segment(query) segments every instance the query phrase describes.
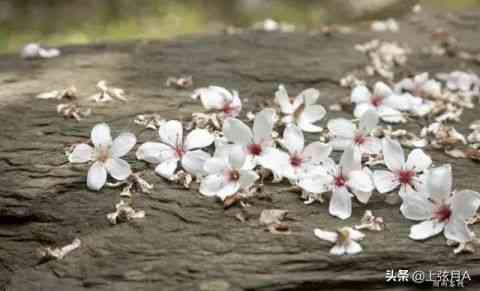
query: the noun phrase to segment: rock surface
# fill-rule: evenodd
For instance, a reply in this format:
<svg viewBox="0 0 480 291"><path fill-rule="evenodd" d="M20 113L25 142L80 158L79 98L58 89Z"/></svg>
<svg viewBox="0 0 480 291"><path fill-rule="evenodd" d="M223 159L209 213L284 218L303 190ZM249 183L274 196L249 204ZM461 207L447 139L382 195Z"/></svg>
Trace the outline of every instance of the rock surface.
<svg viewBox="0 0 480 291"><path fill-rule="evenodd" d="M85 184L87 166L68 165L64 152L70 145L87 140L92 125L104 121L109 123L115 134L127 130L135 133L141 142L157 139L157 134L133 123L136 114L158 113L165 118L189 118L191 112L200 110L200 106L188 97L190 92L165 88L164 83L169 76L193 75L196 87L214 84L238 90L243 98L249 98L244 112L254 109L271 98L277 85L282 82L292 94L308 87L315 87L323 92L321 103L327 105L350 93L338 85L338 80L350 71L364 67L368 60L352 46L376 38L401 40L413 48L407 67L398 69L398 76L426 70L434 73L462 69L480 70L478 65L455 58L422 56L419 49L430 42L430 31L443 26L459 39L465 48L480 51L478 28L480 12L469 12L446 17L442 15L420 15L416 21L409 18L401 22L401 32L397 34L361 32L351 34L251 33L186 38L169 42L148 42L63 48L63 56L50 60L24 61L15 56L0 56L0 287L13 291L100 290L198 290L207 291L246 290L306 290L363 288L374 289L402 289L416 286L385 284L386 269L435 270L468 270L473 280L467 284L474 290L480 287L480 254L455 256L441 236L419 243L408 239L410 223L401 216L396 205L388 205L379 194L366 206L354 202L353 216L344 222L328 215L327 204L304 205L297 194L288 192L286 184L265 187L265 194L272 199L255 199L246 211L251 220L241 223L234 216L242 210L237 207L226 210L217 202L171 184L154 175L151 167L134 159L133 151L127 156L135 171L148 169L145 179L156 186L152 194L135 197L135 206L146 211L146 219L113 226L105 219L118 201L120 190L107 188L97 193L87 191ZM385 232L369 233L363 243L364 253L349 257L335 257L328 254L329 245L313 237L313 228L320 227L329 229L358 223L365 209L371 209L375 215L384 217L387 225ZM92 107L92 115L81 122L65 119L54 111L58 101L34 99L35 94L75 84L81 97L80 104ZM480 190L479 165L467 160L455 160L432 151L435 164L453 163L456 188ZM261 211L270 208L287 209L291 218L289 235L270 234L257 222ZM95 92L95 83L103 79L128 91L129 103L115 101L103 104L94 104L84 99ZM37 250L47 246L62 246L79 237L83 245L60 261L42 261ZM467 124L478 117L478 109L466 111L460 130L466 132ZM352 115L332 112L329 117Z"/></svg>

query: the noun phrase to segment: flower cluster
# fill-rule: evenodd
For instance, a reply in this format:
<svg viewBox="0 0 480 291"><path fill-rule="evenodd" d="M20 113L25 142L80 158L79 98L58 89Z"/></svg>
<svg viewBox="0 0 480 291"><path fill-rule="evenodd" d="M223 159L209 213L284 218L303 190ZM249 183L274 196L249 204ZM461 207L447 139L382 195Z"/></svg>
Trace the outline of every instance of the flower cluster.
<svg viewBox="0 0 480 291"><path fill-rule="evenodd" d="M371 92L363 83L358 83L351 92L351 101L356 105L354 111L355 120L339 118L326 121L328 142L315 141L307 144L304 133L310 134L323 132L322 122L326 114L324 107L317 103L321 92L308 88L292 99L283 85L278 86L272 107L263 108L251 118L241 119L242 103L238 93L216 86L196 89L191 97L200 100L207 113L215 117L216 125L210 127L198 121L185 124L177 120L165 120L149 128L158 129L159 140L143 142L136 150L136 159L155 165L155 173L169 181L180 182L187 187L192 183L199 183L198 191L204 196L213 197L227 204L255 195L256 185L273 176L272 182L284 181L301 190L308 202L323 201L323 195L330 192L328 213L341 219L348 219L352 214L352 197L366 205L372 196L388 193L397 193L402 202L400 210L407 219L424 221L411 228L410 238L424 239L444 231L446 238L462 244L471 240L475 235L467 228L467 220L471 219L480 205L480 194L470 190L452 192L451 165L432 167L432 159L421 149L414 149L406 156L400 142L392 135L378 135L379 130L385 132L380 121L391 122L405 121L404 112L416 112L427 102L423 99L442 94L441 84L425 75L400 81L393 89L378 81ZM92 129L91 138L94 147L87 144L78 144L69 156L70 163L93 162L87 176L87 186L93 190L100 190L107 181L107 173L116 180L126 180L132 173L127 162L122 159L136 144L136 137L130 133L122 134L112 141L109 127L105 124L98 124ZM360 252L362 247L356 242L365 236L354 228L346 227L333 232L316 229L314 235L335 244L332 254L351 254ZM359 229L383 230L383 220L367 212ZM341 152L339 162L334 161L333 151ZM379 161L374 169L367 163L373 159ZM193 119L198 118L199 113L193 113ZM136 213L132 208L125 212Z"/></svg>

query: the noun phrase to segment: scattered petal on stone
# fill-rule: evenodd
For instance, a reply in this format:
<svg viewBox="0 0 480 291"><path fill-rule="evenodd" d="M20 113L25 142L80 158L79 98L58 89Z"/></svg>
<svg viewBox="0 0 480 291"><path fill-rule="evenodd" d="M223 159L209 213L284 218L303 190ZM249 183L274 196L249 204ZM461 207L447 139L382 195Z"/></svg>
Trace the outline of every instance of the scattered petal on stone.
<svg viewBox="0 0 480 291"><path fill-rule="evenodd" d="M72 100L77 99L77 91L76 87L72 86L69 87L63 90L57 90L41 93L36 96L37 99L54 99L58 100L65 99Z"/></svg>
<svg viewBox="0 0 480 291"><path fill-rule="evenodd" d="M373 231L383 231L385 226L384 221L382 217L375 217L370 210L366 210L361 220L361 221L360 225L355 225L354 228L357 229L367 229Z"/></svg>
<svg viewBox="0 0 480 291"><path fill-rule="evenodd" d="M89 99L94 101L98 103L102 103L110 101L114 99L114 98L125 102L127 101L127 98L123 89L112 87L108 87L106 81L102 80L97 83L97 88L99 92L91 96Z"/></svg>
<svg viewBox="0 0 480 291"><path fill-rule="evenodd" d="M26 45L22 49L21 53L21 57L25 59L35 59L37 58L48 59L56 57L60 55L60 50L59 50L55 48L46 49L40 46L39 44L35 43L30 43Z"/></svg>
<svg viewBox="0 0 480 291"><path fill-rule="evenodd" d="M260 223L264 225L279 224L285 219L288 213L288 211L287 210L275 209L266 209L262 211L259 219Z"/></svg>
<svg viewBox="0 0 480 291"><path fill-rule="evenodd" d="M379 32L387 32L385 31L392 32L398 32L400 28L398 23L395 19L391 18L388 18L390 19L373 21L371 24L371 30Z"/></svg>
<svg viewBox="0 0 480 291"><path fill-rule="evenodd" d="M87 117L91 114L91 109L89 108L85 109L81 109L77 104L73 103L63 103L57 105L57 113L61 114L65 117L68 118L72 118L78 121L82 121L80 120Z"/></svg>
<svg viewBox="0 0 480 291"><path fill-rule="evenodd" d="M184 76L182 77L177 78L175 77L168 77L166 81L166 86L169 87L174 87L177 89L187 89L193 86L193 81L192 76Z"/></svg>
<svg viewBox="0 0 480 291"><path fill-rule="evenodd" d="M111 224L116 224L126 222L131 220L134 219L144 218L145 216L145 212L143 211L137 211L130 206L129 204L124 202L124 200L122 200L114 207L116 207L116 211L107 215L107 218Z"/></svg>
<svg viewBox="0 0 480 291"><path fill-rule="evenodd" d="M190 189L191 184L193 181L193 176L190 174L182 170L180 170L176 172L172 179L172 181L177 183L177 184L181 185L186 189Z"/></svg>
<svg viewBox="0 0 480 291"><path fill-rule="evenodd" d="M280 23L272 19L268 18L261 22L255 23L253 26L254 29L261 30L268 32L278 31L283 32L291 32L295 31L295 25L287 23Z"/></svg>
<svg viewBox="0 0 480 291"><path fill-rule="evenodd" d="M459 149L455 149L447 150L446 148L445 153L449 156L455 158L467 158L467 156L465 152Z"/></svg>
<svg viewBox="0 0 480 291"><path fill-rule="evenodd" d="M64 246L60 248L55 248L53 249L49 247L45 248L46 249L42 251L42 256L47 259L56 259L60 260L62 259L71 252L81 246L81 240L77 238L75 239L74 239L72 243Z"/></svg>
<svg viewBox="0 0 480 291"><path fill-rule="evenodd" d="M166 122L166 120L161 118L162 117L158 114L140 114L135 117L134 122L135 123L139 125L143 126L148 129L157 130Z"/></svg>

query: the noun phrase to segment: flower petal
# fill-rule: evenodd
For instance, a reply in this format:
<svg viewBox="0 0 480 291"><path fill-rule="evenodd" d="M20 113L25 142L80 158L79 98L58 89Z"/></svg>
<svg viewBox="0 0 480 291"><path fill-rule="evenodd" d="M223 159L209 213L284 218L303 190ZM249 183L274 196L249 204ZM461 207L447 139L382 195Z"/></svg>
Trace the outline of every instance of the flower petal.
<svg viewBox="0 0 480 291"><path fill-rule="evenodd" d="M160 139L162 142L175 148L177 146L181 147L183 143L183 129L182 125L179 121L175 120L171 120L163 124L159 129L159 133Z"/></svg>
<svg viewBox="0 0 480 291"><path fill-rule="evenodd" d="M344 245L342 244L336 244L330 249L329 253L333 255L344 255L346 253L346 249Z"/></svg>
<svg viewBox="0 0 480 291"><path fill-rule="evenodd" d="M256 180L258 180L259 177L257 173L253 171L249 170L240 170L239 173L240 173L240 177L239 181L240 185L240 188L245 189L246 189L252 186Z"/></svg>
<svg viewBox="0 0 480 291"><path fill-rule="evenodd" d="M371 94L369 90L366 86L362 85L358 85L352 90L351 95L351 102L354 103L364 103L369 102L370 98L371 98Z"/></svg>
<svg viewBox="0 0 480 291"><path fill-rule="evenodd" d="M308 105L310 106L306 106L304 110L300 115L298 120L298 124L300 128L306 132L319 132L323 129L322 128L313 124L314 123L320 120L325 116L326 112L323 106L319 105Z"/></svg>
<svg viewBox="0 0 480 291"><path fill-rule="evenodd" d="M369 103L360 103L356 105L354 111L354 116L357 118L361 118L367 111L372 110L378 112L376 108Z"/></svg>
<svg viewBox="0 0 480 291"><path fill-rule="evenodd" d="M147 161L147 162L156 164L175 157L177 153L171 147L165 144L156 142L146 142L140 146L137 150L136 155L137 159Z"/></svg>
<svg viewBox="0 0 480 291"><path fill-rule="evenodd" d="M253 127L253 134L255 143L264 143L264 142L272 139L272 132L274 123L274 119L275 111L272 109L268 108L264 109L255 116Z"/></svg>
<svg viewBox="0 0 480 291"><path fill-rule="evenodd" d="M314 142L305 147L305 148L303 152L303 157L313 163L317 163L322 161L328 158L331 153L332 149L332 145L326 144L319 142Z"/></svg>
<svg viewBox="0 0 480 291"><path fill-rule="evenodd" d="M291 103L287 92L284 86L283 85L279 85L278 89L275 93L275 103L279 105L281 110L283 114L290 114L294 112L294 109Z"/></svg>
<svg viewBox="0 0 480 291"><path fill-rule="evenodd" d="M334 243L337 241L338 235L336 232L326 231L317 228L315 229L314 230L314 235L318 238L329 242Z"/></svg>
<svg viewBox="0 0 480 291"><path fill-rule="evenodd" d="M438 222L434 220L427 220L420 223L416 224L411 227L409 237L414 240L424 240L440 233L444 228L445 224L443 223Z"/></svg>
<svg viewBox="0 0 480 291"><path fill-rule="evenodd" d="M105 167L103 163L98 161L97 160L90 168L87 175L87 187L91 190L97 191L101 189L104 185L106 183L107 177L107 172Z"/></svg>
<svg viewBox="0 0 480 291"><path fill-rule="evenodd" d="M400 210L404 217L408 219L418 221L430 219L432 216L433 210L433 206L432 202L428 200L428 195L423 193L413 192L415 193L409 193L402 196L403 201Z"/></svg>
<svg viewBox="0 0 480 291"><path fill-rule="evenodd" d="M351 147L346 149L345 150L340 159L340 160L339 164L343 173L343 174L348 176L350 172L355 171L357 171L361 169L361 158L360 154Z"/></svg>
<svg viewBox="0 0 480 291"><path fill-rule="evenodd" d="M243 147L237 145L230 147L230 151L228 155L228 160L233 169L237 169L237 170L242 168L245 164L246 160L246 156L247 156Z"/></svg>
<svg viewBox="0 0 480 291"><path fill-rule="evenodd" d="M391 191L398 187L400 183L398 181L396 175L389 171L381 170L376 170L373 175L373 178L375 186L380 193L386 193Z"/></svg>
<svg viewBox="0 0 480 291"><path fill-rule="evenodd" d="M258 159L258 163L263 167L270 170L281 177L281 172L284 166L289 163L289 155L281 150L274 148L269 147L264 149L261 155Z"/></svg>
<svg viewBox="0 0 480 291"><path fill-rule="evenodd" d="M317 174L315 175L310 175L306 177L302 177L298 184L299 187L308 192L317 193L317 194L326 192L330 190L332 185L333 179L330 175L322 174Z"/></svg>
<svg viewBox="0 0 480 291"><path fill-rule="evenodd" d="M340 187L334 189L331 196L329 206L329 213L333 216L335 216L341 219L346 219L350 217L352 212L351 193L349 193L346 187Z"/></svg>
<svg viewBox="0 0 480 291"><path fill-rule="evenodd" d="M382 144L381 140L375 137L364 137L364 141L359 147L362 153L373 154L379 154L382 150Z"/></svg>
<svg viewBox="0 0 480 291"><path fill-rule="evenodd" d="M459 217L455 217L451 219L448 222L445 226L444 236L448 239L451 240L462 243L470 241L474 238L474 233L469 230L467 225L465 221Z"/></svg>
<svg viewBox="0 0 480 291"><path fill-rule="evenodd" d="M201 150L197 150L193 151L189 151L184 154L181 161L183 169L189 173L194 175L196 176L200 176L206 174L205 169L204 171L204 166L207 160L211 159L210 154L209 154Z"/></svg>
<svg viewBox="0 0 480 291"><path fill-rule="evenodd" d="M216 196L220 198L221 200L225 200L227 197L237 193L240 188L240 183L238 182L226 182L228 183L224 183L223 187L222 187L217 191Z"/></svg>
<svg viewBox="0 0 480 291"><path fill-rule="evenodd" d="M379 117L376 111L372 109L368 109L362 116L359 123L359 128L365 133L369 133L376 128L379 122Z"/></svg>
<svg viewBox="0 0 480 291"><path fill-rule="evenodd" d="M171 181L173 177L178 165L178 159L175 158L173 159L166 160L161 163L155 168L155 172L162 177L167 179Z"/></svg>
<svg viewBox="0 0 480 291"><path fill-rule="evenodd" d="M305 105L310 105L315 104L318 99L320 95L320 94L319 90L313 88L309 88L301 92L299 95L302 99Z"/></svg>
<svg viewBox="0 0 480 291"><path fill-rule="evenodd" d="M206 196L216 196L216 195L224 185L225 182L223 173L219 174L215 174L209 175L203 178L200 185L199 190L200 193Z"/></svg>
<svg viewBox="0 0 480 291"><path fill-rule="evenodd" d="M477 211L480 206L480 193L470 190L464 190L456 193L454 195L451 202L452 208L452 216L457 217L463 220L467 220L471 218L475 215Z"/></svg>
<svg viewBox="0 0 480 291"><path fill-rule="evenodd" d="M371 176L370 177L366 171L359 170L355 170L357 171L351 171L348 175L347 185L351 188L362 192L369 192L373 191L374 187Z"/></svg>
<svg viewBox="0 0 480 291"><path fill-rule="evenodd" d="M118 136L118 137L114 139L111 148L112 156L115 157L121 157L125 155L135 146L136 142L136 138L134 134L130 133L123 133Z"/></svg>
<svg viewBox="0 0 480 291"><path fill-rule="evenodd" d="M216 157L209 159L205 162L204 166L204 170L209 174L213 174L222 173L222 176L225 170L229 168L227 162L228 161L224 158L219 158Z"/></svg>
<svg viewBox="0 0 480 291"><path fill-rule="evenodd" d="M129 164L125 161L119 158L114 157L109 159L105 162L105 166L108 172L111 176L117 180L124 180L129 177L131 173L131 169Z"/></svg>
<svg viewBox="0 0 480 291"><path fill-rule="evenodd" d="M184 145L184 149L189 150L207 147L208 146L212 144L214 140L214 135L210 134L208 130L204 129L194 129L187 135L185 141Z"/></svg>
<svg viewBox="0 0 480 291"><path fill-rule="evenodd" d="M384 160L386 165L391 171L396 172L402 170L405 163L405 157L403 149L400 144L397 140L393 140L387 137L383 139L383 148Z"/></svg>
<svg viewBox="0 0 480 291"><path fill-rule="evenodd" d="M452 180L451 165L447 164L442 166L431 169L428 171L426 181L426 188L428 192L433 200L439 202L443 200L448 198L452 191Z"/></svg>
<svg viewBox="0 0 480 291"><path fill-rule="evenodd" d="M92 160L94 151L92 147L90 145L86 144L77 144L74 149L70 155L68 155L68 159L70 163L84 163L89 161Z"/></svg>
<svg viewBox="0 0 480 291"><path fill-rule="evenodd" d="M285 128L283 135L283 142L290 154L300 153L303 151L304 147L304 136L302 130L293 124L291 124Z"/></svg>
<svg viewBox="0 0 480 291"><path fill-rule="evenodd" d="M230 141L237 144L244 145L248 145L253 141L253 137L251 129L247 125L241 121L235 118L230 118L225 121L223 127L223 132L226 138Z"/></svg>
<svg viewBox="0 0 480 291"><path fill-rule="evenodd" d="M95 147L99 147L109 145L112 143L110 128L106 123L101 123L94 126L91 132L91 140L93 144Z"/></svg>
<svg viewBox="0 0 480 291"><path fill-rule="evenodd" d="M393 93L390 87L384 83L382 82L376 82L374 86L374 91L373 95L378 97L385 98L393 94Z"/></svg>
<svg viewBox="0 0 480 291"><path fill-rule="evenodd" d="M401 112L397 110L387 106L382 105L377 108L377 112L381 119L386 122L393 123L398 123L403 122L406 120Z"/></svg>
<svg viewBox="0 0 480 291"><path fill-rule="evenodd" d="M361 252L362 251L362 247L361 246L358 242L354 241L350 241L346 246L345 249L347 254L356 254Z"/></svg>
<svg viewBox="0 0 480 291"><path fill-rule="evenodd" d="M342 118L336 118L338 119L333 119L328 122L327 127L329 130L330 136L334 138L338 138L337 137L346 139L353 140L356 130L356 126L349 120Z"/></svg>
<svg viewBox="0 0 480 291"><path fill-rule="evenodd" d="M416 172L421 172L425 170L431 166L432 162L431 158L427 155L426 155L424 151L420 149L413 149L415 150L411 151L407 159L407 161L405 165L405 169L412 170Z"/></svg>

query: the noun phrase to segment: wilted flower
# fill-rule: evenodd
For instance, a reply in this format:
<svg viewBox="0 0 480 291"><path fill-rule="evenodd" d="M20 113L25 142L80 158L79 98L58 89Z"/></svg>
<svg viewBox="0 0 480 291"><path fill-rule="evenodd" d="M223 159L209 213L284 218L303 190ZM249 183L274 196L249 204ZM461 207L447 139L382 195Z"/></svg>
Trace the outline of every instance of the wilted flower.
<svg viewBox="0 0 480 291"><path fill-rule="evenodd" d="M233 144L241 145L246 153L246 167L252 169L255 165L259 164L265 168L272 170L281 168L283 159L281 151L273 147L272 131L274 123L274 110L267 108L256 114L253 126L253 131L244 123L238 119L232 118L225 120L223 128L223 132L228 141L235 143Z"/></svg>
<svg viewBox="0 0 480 291"><path fill-rule="evenodd" d="M419 149L414 149L409 155L405 163L405 155L403 149L398 141L387 138L383 138L383 153L386 166L391 171L381 170L376 170L373 175L374 182L377 189L380 193L386 193L395 189L400 185L400 190L399 194L402 198L407 192L415 191L421 182L419 178L419 174L428 169L432 162L431 158Z"/></svg>
<svg viewBox="0 0 480 291"><path fill-rule="evenodd" d="M379 32L383 32L387 31L392 32L398 32L399 30L399 26L398 22L394 19L392 18L388 18L388 19L381 21L383 20L377 20L372 22L370 28L371 26L371 30Z"/></svg>
<svg viewBox="0 0 480 291"><path fill-rule="evenodd" d="M133 148L136 143L136 137L131 133L121 133L113 142L108 124L102 123L94 126L91 132L91 140L94 146L93 148L89 145L84 143L75 146L72 153L68 157L70 163L84 163L90 161L95 161L88 171L87 180L87 185L89 189L98 191L105 185L107 178L107 172L117 180L125 180L131 173L131 169L128 163L120 158L124 156Z"/></svg>
<svg viewBox="0 0 480 291"><path fill-rule="evenodd" d="M338 166L331 159L327 159L321 166L317 167L300 179L299 186L304 190L315 193L321 193L331 191L332 195L330 199L329 209L329 213L342 219L345 219L351 216L352 209L351 198L353 193L361 203L367 203L374 188L373 184L368 168L362 170L361 165L361 159L359 154L355 152L353 148L347 148L342 156Z"/></svg>
<svg viewBox="0 0 480 291"><path fill-rule="evenodd" d="M120 202L115 205L116 211L111 213L107 214L107 218L111 224L115 224L129 221L133 219L145 218L145 211L138 211L133 208L129 203L124 202L124 200L120 200Z"/></svg>
<svg viewBox="0 0 480 291"><path fill-rule="evenodd" d="M445 165L440 167L432 169L427 173L426 184L419 193L409 193L403 197L403 203L400 209L402 213L406 218L422 222L412 226L410 232L410 238L416 240L422 240L438 234L443 231L444 235L447 239L459 242L467 242L472 240L473 234L468 228L466 221L474 216L480 205L480 194L470 190L465 190L452 193L452 174L450 165Z"/></svg>
<svg viewBox="0 0 480 291"><path fill-rule="evenodd" d="M283 122L287 124L293 123L306 132L318 132L322 131L322 128L313 124L319 121L325 116L326 112L323 106L315 104L320 95L319 91L312 88L304 90L296 98L290 98L284 86L280 85L278 89L275 93L275 103L279 105L282 113L285 115L282 119Z"/></svg>
<svg viewBox="0 0 480 291"><path fill-rule="evenodd" d="M449 90L454 91L460 91L466 93L478 94L479 91L480 81L479 77L473 73L469 73L461 71L454 71L448 74L443 73L438 74L437 77L442 80L446 81L446 86Z"/></svg>
<svg viewBox="0 0 480 291"><path fill-rule="evenodd" d="M360 85L355 87L351 93L351 102L356 104L354 112L355 117L360 118L363 114L369 110L374 110L383 121L394 123L404 122L405 120L400 110L405 111L410 109L410 105L409 100L400 95L394 94L392 90L383 82L377 82L374 87L373 95L366 86Z"/></svg>
<svg viewBox="0 0 480 291"><path fill-rule="evenodd" d="M195 175L204 175L203 166L206 160L210 158L210 155L200 149L208 146L213 143L214 137L207 130L201 129L196 129L190 132L184 140L183 135L183 128L181 123L176 120L172 120L161 125L159 131L160 142L146 142L139 147L136 154L138 159L159 165L154 169L157 174L167 179L172 180L180 160L182 166L186 171Z"/></svg>
<svg viewBox="0 0 480 291"><path fill-rule="evenodd" d="M21 57L25 59L31 59L40 58L47 59L56 57L60 55L60 50L53 48L47 49L40 46L39 44L35 43L30 43L26 45L22 49L21 53Z"/></svg>
<svg viewBox="0 0 480 291"><path fill-rule="evenodd" d="M244 150L239 146L234 146L229 153L228 157L214 157L206 161L203 168L208 175L202 179L199 191L202 194L208 196L216 196L223 200L228 197L235 194L242 189L248 190L259 177L255 172L244 167L246 156Z"/></svg>
<svg viewBox="0 0 480 291"><path fill-rule="evenodd" d="M313 142L305 147L305 144L303 132L295 125L291 124L284 129L282 145L288 150L288 154L286 154L286 162L281 170L282 175L290 179L295 180L310 167L317 165L324 160L330 155L332 149L330 145L319 142Z"/></svg>
<svg viewBox="0 0 480 291"><path fill-rule="evenodd" d="M362 251L362 246L356 241L362 240L365 235L359 231L355 230L350 227L343 227L334 232L322 230L317 228L314 231L315 236L322 240L334 243L334 245L330 250L330 254L337 255L352 254L356 254Z"/></svg>
<svg viewBox="0 0 480 291"><path fill-rule="evenodd" d="M412 96L417 97L423 98L430 97L437 97L441 95L441 85L438 81L429 78L428 72L423 72L425 73L415 75L413 78L406 78L402 80L395 85L395 91L399 93L403 93L407 92L411 94Z"/></svg>
<svg viewBox="0 0 480 291"><path fill-rule="evenodd" d="M361 224L359 225L355 225L354 228L358 230L365 229L367 229L373 231L383 231L385 226L384 222L383 217L377 217L373 215L372 211L368 210L366 210L361 220Z"/></svg>
<svg viewBox="0 0 480 291"><path fill-rule="evenodd" d="M205 88L200 88L194 91L191 97L194 99L200 98L202 104L206 110L212 110L220 112L224 115L225 118L230 117L236 117L240 113L242 105L237 91L233 91L231 92L226 89L222 87L214 86L210 86Z"/></svg>
<svg viewBox="0 0 480 291"><path fill-rule="evenodd" d="M347 148L352 147L360 152L360 154L380 154L382 147L381 142L378 138L371 135L372 131L377 128L379 120L378 114L373 110L369 109L361 116L358 128L352 121L341 118L330 120L327 126L329 130L330 143L335 150L344 150Z"/></svg>

